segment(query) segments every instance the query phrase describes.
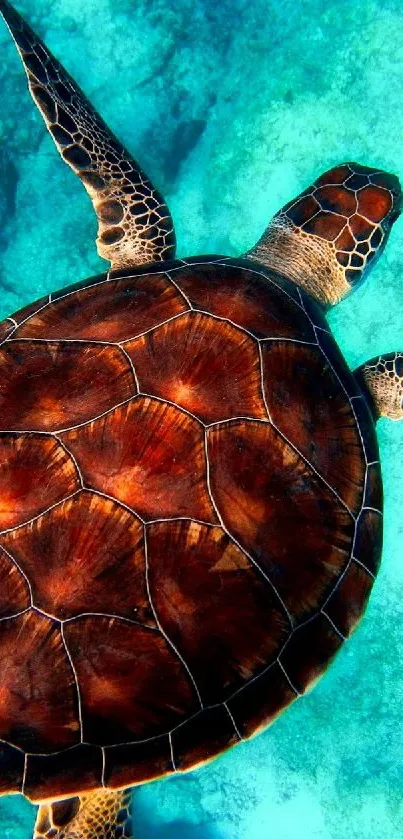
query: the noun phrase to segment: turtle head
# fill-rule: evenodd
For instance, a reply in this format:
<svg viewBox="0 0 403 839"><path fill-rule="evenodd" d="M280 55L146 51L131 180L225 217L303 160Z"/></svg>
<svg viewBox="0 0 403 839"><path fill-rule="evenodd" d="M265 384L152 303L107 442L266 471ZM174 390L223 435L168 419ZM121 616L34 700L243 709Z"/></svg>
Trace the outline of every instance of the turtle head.
<svg viewBox="0 0 403 839"><path fill-rule="evenodd" d="M282 208L274 217L262 237L246 256L259 261L303 287L323 305L328 306L335 304L358 285L365 277L369 269L384 248L393 224L400 214L402 206L402 193L398 178L391 174L350 162L342 164L323 174L306 190Z"/></svg>

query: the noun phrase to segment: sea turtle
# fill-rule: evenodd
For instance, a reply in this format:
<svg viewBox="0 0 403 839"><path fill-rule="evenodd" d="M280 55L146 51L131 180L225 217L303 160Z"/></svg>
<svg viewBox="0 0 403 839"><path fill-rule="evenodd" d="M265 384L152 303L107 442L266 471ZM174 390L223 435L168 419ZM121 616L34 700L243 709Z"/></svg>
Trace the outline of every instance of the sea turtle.
<svg viewBox="0 0 403 839"><path fill-rule="evenodd" d="M382 538L382 488L375 424L379 415L402 418L403 352L388 353L350 372L331 334L324 314L359 283L383 246L400 211L401 195L398 178L372 168L346 162L327 172L276 215L258 243L242 258L211 256L175 260L175 235L167 204L68 75L7 0L0 0L0 8L25 66L31 93L64 160L77 173L90 195L99 221L98 251L112 263L109 272L56 292L6 319L0 326L0 663L0 792L21 792L39 805L35 839L114 839L131 835L128 787L194 768L266 726L316 681L356 625L365 607L379 564Z"/></svg>

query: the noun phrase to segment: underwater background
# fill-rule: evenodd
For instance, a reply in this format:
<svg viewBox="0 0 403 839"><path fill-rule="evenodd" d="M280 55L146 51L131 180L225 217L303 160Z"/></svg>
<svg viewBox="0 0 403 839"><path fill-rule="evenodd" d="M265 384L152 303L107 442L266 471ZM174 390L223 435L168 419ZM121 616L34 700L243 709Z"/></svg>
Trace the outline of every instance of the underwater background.
<svg viewBox="0 0 403 839"><path fill-rule="evenodd" d="M403 0L121 0L18 0L18 7L78 81L103 116L164 193L175 218L180 256L206 252L241 254L257 240L273 213L331 166L348 159L396 172L403 180ZM385 487L385 540L382 566L364 620L315 690L294 705L268 731L193 774L155 783L135 792L135 839L328 839L395 839L403 834L403 424L381 421L378 426ZM24 72L5 25L0 24L0 317L6 316L33 299L107 268L95 251L96 222L89 199L76 178L61 161L27 91ZM394 227L386 251L364 285L329 314L329 321L349 364L353 367L382 350L403 349L403 218ZM0 798L0 839L31 839L35 810L20 797Z"/></svg>

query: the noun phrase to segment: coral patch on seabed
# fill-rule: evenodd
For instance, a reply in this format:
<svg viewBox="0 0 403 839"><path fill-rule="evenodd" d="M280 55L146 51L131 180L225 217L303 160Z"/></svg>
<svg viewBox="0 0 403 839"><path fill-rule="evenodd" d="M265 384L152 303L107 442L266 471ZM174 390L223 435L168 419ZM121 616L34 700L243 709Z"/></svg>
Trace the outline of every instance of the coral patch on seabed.
<svg viewBox="0 0 403 839"><path fill-rule="evenodd" d="M255 244L272 214L328 168L344 160L355 160L403 175L403 123L401 93L403 82L403 12L401 0L299 0L221 0L158 0L87 0L16 0L17 5L73 74L110 125L164 193L175 219L180 256L202 252L239 254ZM269 731L193 774L159 782L136 792L135 839L279 839L297 839L303 826L308 839L393 839L403 833L401 786L403 731L401 724L402 671L403 531L400 513L403 495L403 424L379 422L378 428L385 489L385 537L382 567L363 623L312 694L295 704ZM96 224L88 198L58 156L27 93L26 82L5 28L1 23L0 208L0 300L2 317L47 293L106 269L95 251ZM380 352L400 345L402 332L403 222L397 222L385 254L367 282L329 314L329 322L351 367ZM34 809L19 797L0 799L0 836L4 839L31 839Z"/></svg>

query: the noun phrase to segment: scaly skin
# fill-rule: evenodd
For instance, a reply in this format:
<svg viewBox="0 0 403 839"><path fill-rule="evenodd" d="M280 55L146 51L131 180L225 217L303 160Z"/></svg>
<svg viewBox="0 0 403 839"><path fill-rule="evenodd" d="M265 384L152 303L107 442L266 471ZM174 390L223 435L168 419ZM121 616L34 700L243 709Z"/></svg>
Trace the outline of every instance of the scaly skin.
<svg viewBox="0 0 403 839"><path fill-rule="evenodd" d="M33 839L133 839L130 808L131 798L130 790L121 790L117 791L104 789L51 804L44 804L39 807Z"/></svg>
<svg viewBox="0 0 403 839"><path fill-rule="evenodd" d="M27 75L29 89L62 158L79 177L92 200L99 224L97 244L99 255L109 261L114 269L174 258L176 244L172 219L165 201L130 154L113 134L72 78L7 0L0 0L0 10L15 42Z"/></svg>
<svg viewBox="0 0 403 839"><path fill-rule="evenodd" d="M384 417L397 421L403 419L403 352L390 352L376 357L366 362L356 371L356 375L364 392L368 394L370 403L373 407L375 418Z"/></svg>

